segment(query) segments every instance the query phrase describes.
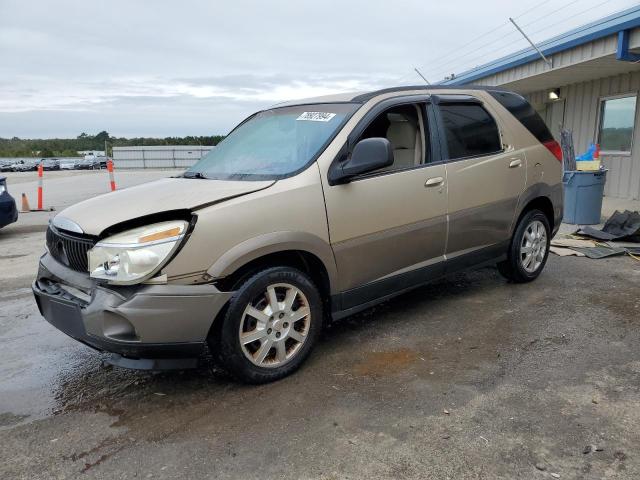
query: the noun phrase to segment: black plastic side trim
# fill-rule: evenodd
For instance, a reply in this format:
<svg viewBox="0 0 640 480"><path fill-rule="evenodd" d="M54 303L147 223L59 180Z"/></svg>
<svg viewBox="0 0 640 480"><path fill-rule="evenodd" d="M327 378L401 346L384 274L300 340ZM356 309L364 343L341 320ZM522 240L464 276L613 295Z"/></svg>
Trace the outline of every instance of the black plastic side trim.
<svg viewBox="0 0 640 480"><path fill-rule="evenodd" d="M337 320L349 316L401 294L409 291L449 274L461 271L474 269L495 264L506 259L510 240L509 240L445 261L364 285L332 296L332 319Z"/></svg>

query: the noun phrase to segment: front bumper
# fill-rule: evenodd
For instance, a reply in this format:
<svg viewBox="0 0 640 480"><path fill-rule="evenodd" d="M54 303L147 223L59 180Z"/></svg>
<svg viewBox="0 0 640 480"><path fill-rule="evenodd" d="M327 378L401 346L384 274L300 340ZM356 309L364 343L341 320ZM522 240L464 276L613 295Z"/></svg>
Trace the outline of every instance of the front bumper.
<svg viewBox="0 0 640 480"><path fill-rule="evenodd" d="M194 358L202 353L212 323L231 295L231 292L222 292L212 285L140 285L129 287L116 287L99 284L86 274L74 271L60 264L47 253L41 258L38 275L32 287L40 312L49 323L71 337L97 350L115 353L131 359Z"/></svg>

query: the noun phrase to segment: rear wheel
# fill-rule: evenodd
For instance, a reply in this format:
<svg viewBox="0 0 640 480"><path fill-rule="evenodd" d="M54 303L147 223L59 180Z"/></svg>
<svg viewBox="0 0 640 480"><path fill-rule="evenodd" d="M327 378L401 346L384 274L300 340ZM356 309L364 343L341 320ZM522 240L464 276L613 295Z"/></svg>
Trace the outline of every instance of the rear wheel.
<svg viewBox="0 0 640 480"><path fill-rule="evenodd" d="M310 278L298 270L287 267L277 267L264 270L254 275L241 284L232 298L223 320L223 324L219 332L220 338L210 340L213 349L218 349L218 356L223 367L239 380L248 383L264 383L280 379L295 371L306 359L316 342L322 327L322 304L320 294Z"/></svg>
<svg viewBox="0 0 640 480"><path fill-rule="evenodd" d="M537 278L543 270L548 257L551 233L549 222L545 214L539 210L535 209L526 213L519 221L511 241L507 260L498 264L498 270L507 279L517 283L529 282Z"/></svg>

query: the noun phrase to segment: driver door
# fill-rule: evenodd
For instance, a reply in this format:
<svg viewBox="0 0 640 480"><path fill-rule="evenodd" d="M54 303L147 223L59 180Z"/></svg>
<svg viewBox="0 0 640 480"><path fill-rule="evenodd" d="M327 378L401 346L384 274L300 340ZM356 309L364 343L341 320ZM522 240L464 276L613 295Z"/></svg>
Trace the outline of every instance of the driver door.
<svg viewBox="0 0 640 480"><path fill-rule="evenodd" d="M396 101L368 113L354 130L355 138L351 145L364 138L385 137L391 142L394 153L394 163L389 167L353 178L349 183L324 187L330 237L337 265L342 309L347 309L404 289L442 274L446 237L447 180L444 163L436 162L425 103L400 102Z"/></svg>

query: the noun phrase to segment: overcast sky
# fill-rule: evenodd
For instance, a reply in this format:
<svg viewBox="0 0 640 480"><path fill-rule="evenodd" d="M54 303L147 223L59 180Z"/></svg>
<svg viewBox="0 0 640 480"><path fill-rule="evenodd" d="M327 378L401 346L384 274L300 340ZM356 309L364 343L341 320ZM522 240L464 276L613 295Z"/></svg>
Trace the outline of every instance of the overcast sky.
<svg viewBox="0 0 640 480"><path fill-rule="evenodd" d="M314 1L298 0L254 1L234 0L130 1L0 0L0 137L74 137L83 131L92 134L104 129L116 136L168 136L224 134L249 113L280 101L311 96L422 82L412 69L417 65L432 82L522 48L527 44L507 21L511 15L538 41L638 3L632 0L476 0Z"/></svg>

